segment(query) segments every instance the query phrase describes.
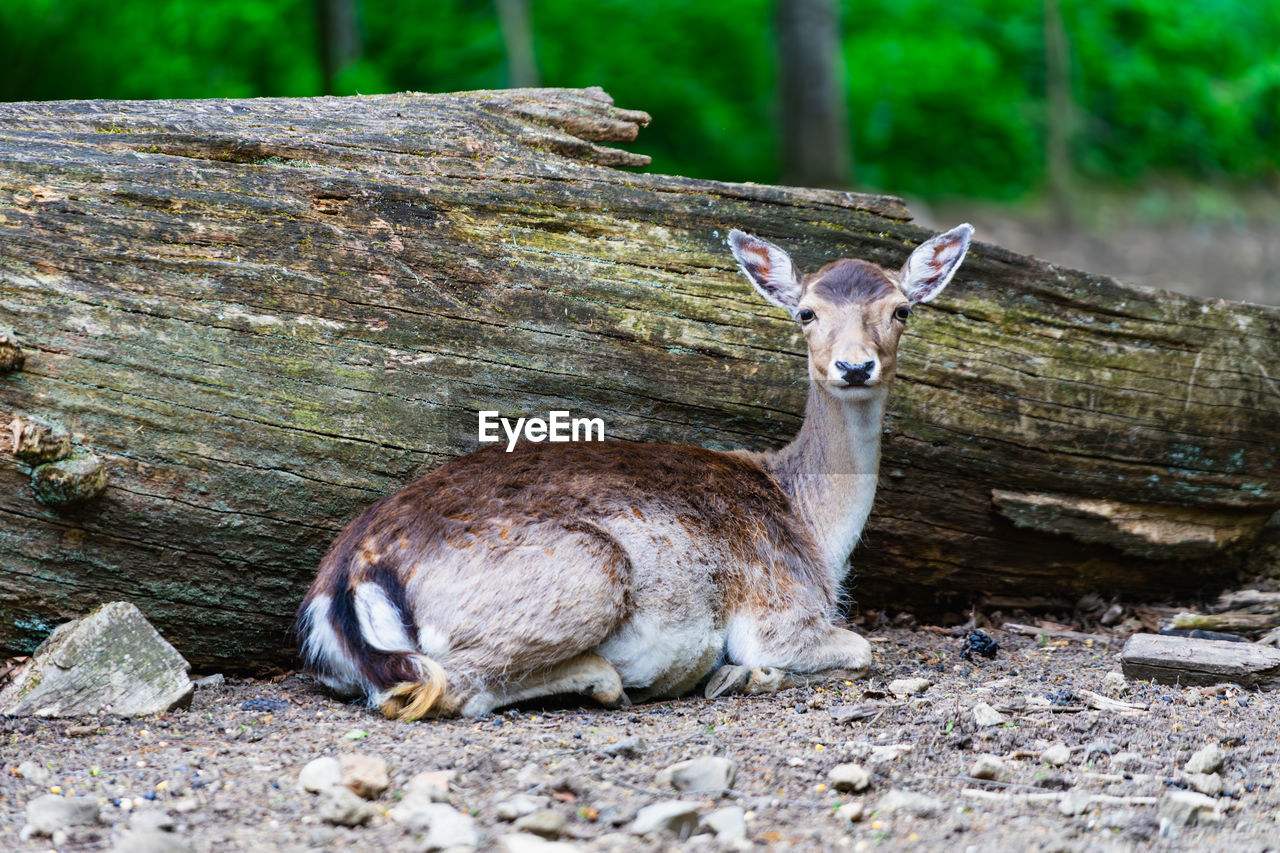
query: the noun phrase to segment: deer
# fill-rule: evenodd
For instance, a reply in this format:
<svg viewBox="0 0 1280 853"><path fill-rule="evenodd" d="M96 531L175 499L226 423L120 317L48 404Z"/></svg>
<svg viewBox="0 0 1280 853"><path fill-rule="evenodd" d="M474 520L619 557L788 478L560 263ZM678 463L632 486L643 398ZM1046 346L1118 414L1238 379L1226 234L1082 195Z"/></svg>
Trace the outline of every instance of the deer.
<svg viewBox="0 0 1280 853"><path fill-rule="evenodd" d="M836 623L850 558L872 508L879 468L886 400L897 371L898 343L913 309L942 293L967 253L974 228L964 224L922 242L896 271L862 259L843 258L801 278L788 252L763 239L732 229L727 242L742 273L766 301L787 311L807 340L809 386L803 422L795 438L781 449L759 452L615 440L558 444L522 442L511 453L496 444L454 459L368 507L344 528L327 551L297 613L296 631L305 668L338 695L358 697L393 720L485 715L508 705L555 696L588 697L608 709L702 690L706 697L771 693L811 679L864 677L873 662L867 639Z"/></svg>

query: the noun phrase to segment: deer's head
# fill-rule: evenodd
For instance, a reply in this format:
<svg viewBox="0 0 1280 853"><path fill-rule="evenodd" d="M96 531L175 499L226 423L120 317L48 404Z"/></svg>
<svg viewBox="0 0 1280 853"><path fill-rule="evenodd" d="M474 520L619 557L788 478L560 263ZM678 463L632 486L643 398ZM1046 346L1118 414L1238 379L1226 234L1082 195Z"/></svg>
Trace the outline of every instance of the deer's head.
<svg viewBox="0 0 1280 853"><path fill-rule="evenodd" d="M808 343L810 379L841 400L863 400L884 392L895 375L898 341L915 304L930 301L944 289L965 257L974 228L964 223L919 245L899 271L889 270L870 262L849 258L838 260L801 279L789 255L772 243L737 230L730 231L728 241L744 274L766 300L787 309L803 328Z"/></svg>

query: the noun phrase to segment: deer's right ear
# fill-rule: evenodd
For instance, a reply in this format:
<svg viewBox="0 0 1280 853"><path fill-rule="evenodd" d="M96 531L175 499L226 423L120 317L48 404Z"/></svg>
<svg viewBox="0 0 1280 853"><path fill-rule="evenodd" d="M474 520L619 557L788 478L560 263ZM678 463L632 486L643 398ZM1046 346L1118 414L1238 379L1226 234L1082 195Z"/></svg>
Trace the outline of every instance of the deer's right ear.
<svg viewBox="0 0 1280 853"><path fill-rule="evenodd" d="M729 232L728 242L741 269L762 296L770 302L794 313L800 297L802 288L789 255L779 247L762 239L735 229Z"/></svg>

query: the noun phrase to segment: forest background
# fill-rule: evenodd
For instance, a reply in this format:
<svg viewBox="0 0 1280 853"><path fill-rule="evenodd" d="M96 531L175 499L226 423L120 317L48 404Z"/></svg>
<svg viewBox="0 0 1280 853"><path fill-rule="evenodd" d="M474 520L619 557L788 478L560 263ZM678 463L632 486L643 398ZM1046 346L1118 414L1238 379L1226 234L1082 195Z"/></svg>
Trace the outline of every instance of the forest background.
<svg viewBox="0 0 1280 853"><path fill-rule="evenodd" d="M437 92L512 86L603 86L621 106L649 111L654 120L630 149L653 156L653 171L724 180L831 186L904 195L923 224L941 226L961 217L979 224L979 237L1142 284L1280 304L1280 4L1234 0L737 0L730 2L591 0L91 0L16 0L0 7L0 100L251 97L419 91Z"/></svg>

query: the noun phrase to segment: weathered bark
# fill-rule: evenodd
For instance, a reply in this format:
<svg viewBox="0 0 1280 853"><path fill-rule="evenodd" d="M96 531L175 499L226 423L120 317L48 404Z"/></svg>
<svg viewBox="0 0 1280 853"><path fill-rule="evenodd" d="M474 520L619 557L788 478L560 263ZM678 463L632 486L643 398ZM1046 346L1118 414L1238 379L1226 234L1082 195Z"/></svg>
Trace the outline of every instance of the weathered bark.
<svg viewBox="0 0 1280 853"><path fill-rule="evenodd" d="M16 416L23 457L0 451L0 650L28 650L57 622L108 600L131 599L195 665L237 669L289 661L291 615L324 548L348 518L421 471L477 446L477 410L536 416L556 408L605 419L608 436L752 448L776 447L795 432L805 397L803 342L794 324L749 291L722 240L737 225L785 245L807 269L846 254L897 265L924 236L896 199L629 173L646 159L596 143L631 140L647 115L616 109L600 91L531 91L255 101L0 104L0 336L10 331L26 356L0 375L0 424ZM1074 595L1087 590L1149 597L1221 584L1280 500L1277 447L1280 311L1145 291L977 244L948 292L912 317L889 415L878 506L855 558L857 601L934 608L966 605L979 597ZM37 500L31 473L64 452L61 433L72 435L74 459L100 459L109 469L107 487Z"/></svg>

